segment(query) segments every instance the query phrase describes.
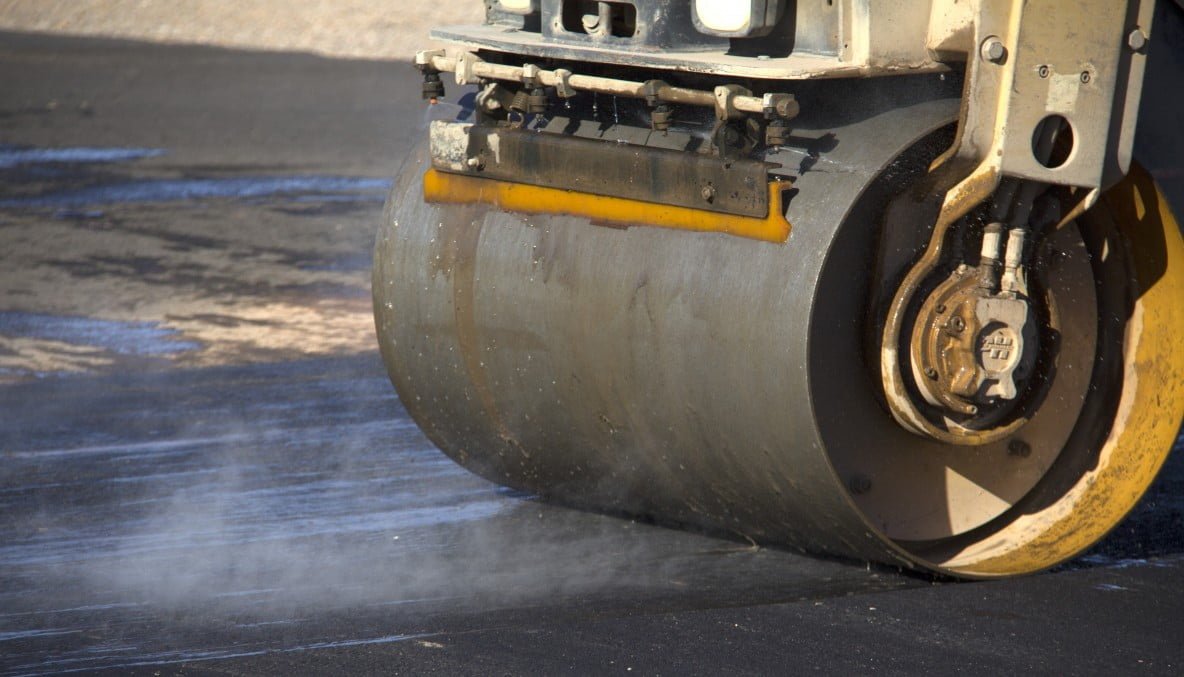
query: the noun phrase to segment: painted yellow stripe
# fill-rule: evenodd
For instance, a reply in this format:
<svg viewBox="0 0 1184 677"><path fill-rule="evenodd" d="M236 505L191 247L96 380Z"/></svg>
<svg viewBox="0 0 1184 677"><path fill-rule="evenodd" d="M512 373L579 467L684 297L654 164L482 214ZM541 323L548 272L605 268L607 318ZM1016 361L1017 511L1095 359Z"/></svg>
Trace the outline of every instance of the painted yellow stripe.
<svg viewBox="0 0 1184 677"><path fill-rule="evenodd" d="M764 218L740 216L614 197L473 177L428 169L424 177L424 199L431 203L465 204L478 203L491 205L507 211L529 213L564 214L627 226L651 226L705 232L717 232L769 242L784 243L788 238L792 226L783 215L783 192L789 183L772 182L769 186L769 215Z"/></svg>

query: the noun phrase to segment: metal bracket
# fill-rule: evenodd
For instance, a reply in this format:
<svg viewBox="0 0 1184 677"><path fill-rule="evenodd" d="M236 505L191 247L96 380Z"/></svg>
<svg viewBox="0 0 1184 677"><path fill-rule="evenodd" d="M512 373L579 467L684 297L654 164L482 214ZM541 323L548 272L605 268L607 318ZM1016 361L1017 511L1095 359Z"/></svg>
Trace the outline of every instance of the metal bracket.
<svg viewBox="0 0 1184 677"><path fill-rule="evenodd" d="M736 119L742 116L742 111L736 106L738 97L751 97L751 92L742 86L729 84L715 87L713 91L715 102L715 113L718 120ZM764 110L764 99L761 99L762 113Z"/></svg>
<svg viewBox="0 0 1184 677"><path fill-rule="evenodd" d="M973 45L967 46L967 72L962 119L953 149L938 164L952 162L972 169L946 196L942 217L957 219L992 193L1003 175L1052 184L1104 189L1124 176L1128 169L1146 56L1143 47L1133 48L1129 36L1137 32L1145 40L1155 4L1150 0L1077 0L980 0L974 20ZM1071 135L1069 150L1058 162L1039 157L1036 138L1044 121L1067 122Z"/></svg>
<svg viewBox="0 0 1184 677"><path fill-rule="evenodd" d="M484 61L474 54L470 52L462 52L455 58L455 78L458 85L476 84L480 82L481 78L476 72L479 68L479 64L484 64ZM439 60L432 60L438 69Z"/></svg>
<svg viewBox="0 0 1184 677"><path fill-rule="evenodd" d="M904 428L950 443L984 444L1008 433L1006 428L982 431L935 423L920 413L906 386L900 356L903 324L914 295L940 262L948 228L995 192L1004 176L1087 189L1084 197L1064 218L1071 218L1090 206L1104 188L1119 180L1128 171L1146 56L1143 48L1152 18L1154 0L979 0L965 16L973 30L948 31L974 40L960 46L968 58L962 113L955 143L931 168L938 185L948 186L926 250L902 280L889 308L881 343L881 375L889 408ZM1048 154L1053 144L1045 129L1051 123L1067 124L1071 132L1068 152L1061 157ZM1131 40L1136 30L1143 40Z"/></svg>
<svg viewBox="0 0 1184 677"><path fill-rule="evenodd" d="M570 79L572 76L572 72L565 69L557 69L554 71L555 81L555 87L557 95L562 99L569 99L577 95L577 91L570 85Z"/></svg>
<svg viewBox="0 0 1184 677"><path fill-rule="evenodd" d="M527 63L522 66L522 82L525 88L529 90L536 89L539 85L538 79L540 70L537 65Z"/></svg>
<svg viewBox="0 0 1184 677"><path fill-rule="evenodd" d="M468 174L504 181L595 194L755 218L764 218L770 215L769 189L771 164L755 160L721 158L673 150L607 142L550 133L540 133L497 127L436 121L431 124L430 145L433 168L446 172Z"/></svg>
<svg viewBox="0 0 1184 677"><path fill-rule="evenodd" d="M447 55L444 49L435 49L433 50L423 50L417 51L414 57L414 65L422 71L426 69L437 73L433 61L436 57L443 58Z"/></svg>

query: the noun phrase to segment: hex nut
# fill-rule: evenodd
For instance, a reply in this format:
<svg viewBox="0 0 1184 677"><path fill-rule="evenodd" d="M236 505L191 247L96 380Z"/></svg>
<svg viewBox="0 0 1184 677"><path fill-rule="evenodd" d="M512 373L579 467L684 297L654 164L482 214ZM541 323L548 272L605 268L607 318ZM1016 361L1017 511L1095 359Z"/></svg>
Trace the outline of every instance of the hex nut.
<svg viewBox="0 0 1184 677"><path fill-rule="evenodd" d="M1146 34L1139 28L1135 28L1128 36L1127 41L1128 46L1134 51L1139 52L1143 50L1146 46L1148 41Z"/></svg>
<svg viewBox="0 0 1184 677"><path fill-rule="evenodd" d="M1003 43L999 38L993 36L988 38L982 43L980 52L983 58L993 63L999 63L1003 61L1006 55L1007 51Z"/></svg>

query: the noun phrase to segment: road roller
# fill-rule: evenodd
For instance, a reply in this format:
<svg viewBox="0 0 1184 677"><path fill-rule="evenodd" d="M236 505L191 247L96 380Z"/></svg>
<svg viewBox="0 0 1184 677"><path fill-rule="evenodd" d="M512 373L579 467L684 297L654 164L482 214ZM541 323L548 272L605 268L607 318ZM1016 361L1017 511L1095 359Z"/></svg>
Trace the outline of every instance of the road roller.
<svg viewBox="0 0 1184 677"><path fill-rule="evenodd" d="M1184 241L1157 178L1131 156L1149 56L1163 40L1152 24L1166 13L1179 34L1181 6L1138 0L486 0L484 24L434 29L437 46L415 54L429 119L394 183L374 253L373 294L380 351L401 401L430 440L459 464L486 479L562 504L819 554L962 578L994 578L1034 573L1072 558L1098 541L1135 506L1174 446L1184 409Z"/></svg>

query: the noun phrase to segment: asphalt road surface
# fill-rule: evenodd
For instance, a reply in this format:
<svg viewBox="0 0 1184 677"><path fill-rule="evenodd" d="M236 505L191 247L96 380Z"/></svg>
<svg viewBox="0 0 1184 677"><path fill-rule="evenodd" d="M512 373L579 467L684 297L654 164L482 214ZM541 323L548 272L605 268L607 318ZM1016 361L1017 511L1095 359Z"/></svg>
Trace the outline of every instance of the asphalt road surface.
<svg viewBox="0 0 1184 677"><path fill-rule="evenodd" d="M0 671L10 674L77 672L121 674L523 674L918 673L1179 674L1184 667L1184 455L1177 452L1139 509L1096 550L1054 571L1020 580L972 584L943 582L857 563L832 561L548 505L482 481L453 465L416 430L393 393L376 353L368 301L370 251L389 180L424 121L415 72L393 64L0 33Z"/></svg>

